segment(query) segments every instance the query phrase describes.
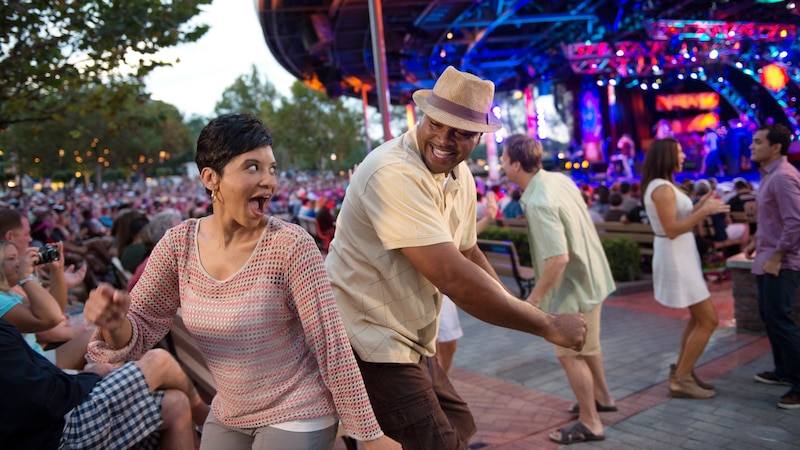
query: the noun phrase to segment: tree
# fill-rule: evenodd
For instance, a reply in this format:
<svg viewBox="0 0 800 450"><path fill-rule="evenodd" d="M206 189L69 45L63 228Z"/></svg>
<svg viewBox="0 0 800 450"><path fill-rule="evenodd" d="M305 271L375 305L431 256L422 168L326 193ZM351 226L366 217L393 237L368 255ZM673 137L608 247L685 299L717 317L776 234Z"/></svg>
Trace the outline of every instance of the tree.
<svg viewBox="0 0 800 450"><path fill-rule="evenodd" d="M255 115L264 122L273 135L275 155L280 168L321 169L337 169L354 152L363 151L363 119L361 113L349 106L345 99L330 100L325 93L313 89L298 80L292 85L290 98L280 95L268 79L263 79L254 66L250 74L238 77L223 93L222 98L215 106L215 114L243 112ZM330 155L336 155L334 160Z"/></svg>
<svg viewBox="0 0 800 450"><path fill-rule="evenodd" d="M300 81L296 81L291 88L292 97L286 100L276 112L272 127L275 137L275 153L281 167L295 167L301 169L339 169L338 164L334 162L337 167L331 167L331 155L336 155L336 161L345 161L352 153L363 149L363 118L361 113L345 105L342 99L332 100L323 92L312 89Z"/></svg>
<svg viewBox="0 0 800 450"><path fill-rule="evenodd" d="M222 98L215 106L215 114L220 115L230 113L247 113L262 118L262 120L272 118L276 108L282 103L283 97L278 94L273 84L267 79L263 80L254 64L249 75L241 75L223 92Z"/></svg>
<svg viewBox="0 0 800 450"><path fill-rule="evenodd" d="M212 0L152 0L118 1L89 0L78 1L20 0L0 0L0 84L0 131L12 124L52 119L63 113L84 89L102 84L126 87L141 87L143 77L156 67L169 65L173 62L160 60L156 55L160 50L185 42L194 42L208 30L207 25L186 23L200 12L200 5L209 4Z"/></svg>
<svg viewBox="0 0 800 450"><path fill-rule="evenodd" d="M176 165L192 154L192 134L184 124L180 112L172 105L157 101L151 101L132 92L113 107L102 102L113 90L103 86L86 91L57 119L14 124L4 133L0 134L0 143L13 164L15 174L27 173L36 178L57 174L62 179L77 172L87 180L111 168L119 169L126 177L135 172L154 174L157 166Z"/></svg>

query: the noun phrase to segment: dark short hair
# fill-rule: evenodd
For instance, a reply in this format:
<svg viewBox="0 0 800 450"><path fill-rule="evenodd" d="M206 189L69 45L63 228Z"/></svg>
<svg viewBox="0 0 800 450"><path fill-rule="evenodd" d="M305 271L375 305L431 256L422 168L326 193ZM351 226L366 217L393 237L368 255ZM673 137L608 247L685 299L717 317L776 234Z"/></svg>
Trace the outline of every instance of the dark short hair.
<svg viewBox="0 0 800 450"><path fill-rule="evenodd" d="M19 210L8 208L2 208L0 211L0 237L5 235L8 231L15 230L22 227L22 214Z"/></svg>
<svg viewBox="0 0 800 450"><path fill-rule="evenodd" d="M223 169L232 159L241 154L263 147L273 145L273 140L269 131L261 120L248 114L224 114L210 121L203 129L198 137L195 161L199 171L208 166L218 174L222 175Z"/></svg>
<svg viewBox="0 0 800 450"><path fill-rule="evenodd" d="M519 162L522 169L526 172L531 173L534 169L542 167L542 162L543 148L541 143L537 140L527 135L519 133L509 136L505 141L503 145L503 151L507 153L510 163Z"/></svg>
<svg viewBox="0 0 800 450"><path fill-rule="evenodd" d="M785 126L781 124L773 124L769 125L763 125L757 130L767 130L767 135L766 137L770 145L781 144L780 154L784 156L788 154L792 138L792 135L789 129Z"/></svg>

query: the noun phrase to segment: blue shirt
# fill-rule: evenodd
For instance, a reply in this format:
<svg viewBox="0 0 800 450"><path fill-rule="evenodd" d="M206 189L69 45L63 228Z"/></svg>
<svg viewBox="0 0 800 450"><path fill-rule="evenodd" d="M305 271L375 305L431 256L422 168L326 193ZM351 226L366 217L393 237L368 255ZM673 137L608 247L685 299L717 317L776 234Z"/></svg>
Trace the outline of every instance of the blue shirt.
<svg viewBox="0 0 800 450"><path fill-rule="evenodd" d="M523 211L519 201L511 200L505 207L502 212L504 218L517 218L523 215Z"/></svg>
<svg viewBox="0 0 800 450"><path fill-rule="evenodd" d="M6 292L0 291L0 318L4 317L9 310L15 306L22 303L23 297L13 292ZM36 339L35 333L22 333L25 340L32 349L43 356L45 356L45 352Z"/></svg>

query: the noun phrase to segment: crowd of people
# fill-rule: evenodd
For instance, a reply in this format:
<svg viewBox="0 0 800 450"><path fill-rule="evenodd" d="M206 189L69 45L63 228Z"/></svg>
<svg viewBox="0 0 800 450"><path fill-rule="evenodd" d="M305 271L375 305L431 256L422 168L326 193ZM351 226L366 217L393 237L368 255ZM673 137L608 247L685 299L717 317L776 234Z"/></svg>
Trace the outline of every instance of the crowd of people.
<svg viewBox="0 0 800 450"><path fill-rule="evenodd" d="M491 112L494 84L448 66L432 89L417 90L413 99L424 114L414 128L374 149L348 177L283 173L278 171L271 135L263 121L245 114L226 114L210 121L198 138L196 158L200 179L153 184L116 185L94 191L79 189L3 197L0 207L0 339L4 368L1 390L12 406L2 408L0 443L3 448L332 448L339 429L369 449L466 449L476 429L472 413L447 376L458 333L456 307L488 323L525 332L551 342L577 401L570 409L577 421L548 435L561 445L605 439L600 413L618 409L605 381L600 332L601 304L616 287L592 222L610 220L650 223L655 235L652 269L656 301L673 308L688 308L690 314L668 382L672 397L701 399L716 396L713 386L693 371L718 322L704 279L694 230L709 217L723 215L719 233L742 234L745 253L754 259L761 313L773 351L775 368L755 375L759 382L791 386L777 406L800 409L800 332L788 315L800 280L800 175L785 159L791 137L782 125L764 126L754 134L752 159L765 170L758 195L742 180L735 180L736 191L723 201L709 180L692 184L695 200L674 180L686 157L674 138L656 139L645 154L640 182L621 182L610 187L579 185L562 174L542 170L542 144L528 135L510 135L503 146L504 185L478 184L464 162L484 136L502 126ZM477 234L499 216L525 219L537 281L523 302L510 292L477 245ZM179 314L213 375L217 391L210 405L205 403L171 354L156 347ZM308 215L336 232L326 256L296 221ZM729 228L724 214L758 203L758 229Z"/></svg>

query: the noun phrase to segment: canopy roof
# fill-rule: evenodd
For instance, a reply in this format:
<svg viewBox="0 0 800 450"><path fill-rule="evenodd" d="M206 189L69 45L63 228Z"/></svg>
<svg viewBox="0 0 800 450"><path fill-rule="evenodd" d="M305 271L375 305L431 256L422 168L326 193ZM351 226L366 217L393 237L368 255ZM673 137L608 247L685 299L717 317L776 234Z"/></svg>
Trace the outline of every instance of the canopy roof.
<svg viewBox="0 0 800 450"><path fill-rule="evenodd" d="M625 77L619 63L627 63L627 69L663 65L683 50L707 59L709 52L719 47L723 58L746 59L745 66L778 49L786 52L779 61L795 71L800 61L800 49L796 27L800 22L800 8L791 8L790 1L744 0L566 0L541 1L517 0L376 0L382 5L388 78L391 99L394 104L406 104L415 89L430 88L446 66L451 65L494 81L499 91L518 89L541 80L575 75ZM259 7L260 20L267 44L279 63L297 78L324 89L332 96L345 95L360 97L361 85L375 86L375 74L371 38L368 0L261 0ZM714 24L741 23L739 27L721 34ZM586 48L597 61L586 63ZM617 44L629 54L618 56ZM632 48L630 43L639 43L639 49ZM688 57L679 64L691 64Z"/></svg>

